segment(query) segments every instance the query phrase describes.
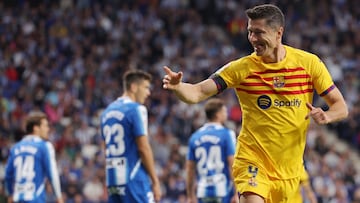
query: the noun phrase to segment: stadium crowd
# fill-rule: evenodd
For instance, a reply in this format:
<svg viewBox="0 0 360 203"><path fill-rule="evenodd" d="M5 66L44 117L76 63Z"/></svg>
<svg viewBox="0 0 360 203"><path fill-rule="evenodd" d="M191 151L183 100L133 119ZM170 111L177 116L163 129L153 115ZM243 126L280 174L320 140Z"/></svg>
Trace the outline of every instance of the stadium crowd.
<svg viewBox="0 0 360 203"><path fill-rule="evenodd" d="M4 177L4 168L9 149L22 135L23 119L27 112L37 109L45 111L52 123L51 140L55 144L62 188L67 203L84 202L88 203L105 202L107 196L104 184L104 155L99 146L102 141L99 132L99 114L106 105L119 95L122 89L120 79L126 69L139 68L151 72L154 77L151 96L146 104L149 110L149 136L153 146L157 169L164 191L163 203L185 202L185 187L184 166L187 141L192 132L205 122L201 104L188 105L179 101L169 92L162 89L163 64L188 73L183 80L195 82L202 79L231 59L250 53L252 49L247 41L246 18L243 11L250 6L261 3L274 3L284 11L287 25L284 41L288 44L318 54L326 64L337 85L343 93L350 109L350 116L346 121L324 127L312 124L308 136L308 143L304 159L311 178L312 185L320 202L337 203L360 202L360 93L360 9L355 0L275 0L271 1L249 0L200 0L194 1L160 0L5 0L0 2L0 173L0 182ZM227 103L230 118L227 125L238 132L241 124L241 113L233 92L225 91L221 96ZM4 198L4 188L0 186L0 203ZM321 99L316 98L316 105L320 106L324 104ZM49 195L49 203L55 197Z"/></svg>

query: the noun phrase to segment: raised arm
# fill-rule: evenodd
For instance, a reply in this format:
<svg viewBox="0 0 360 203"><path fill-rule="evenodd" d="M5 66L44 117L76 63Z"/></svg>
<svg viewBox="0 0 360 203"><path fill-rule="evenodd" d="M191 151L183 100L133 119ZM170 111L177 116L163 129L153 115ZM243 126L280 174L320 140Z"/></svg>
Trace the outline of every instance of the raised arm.
<svg viewBox="0 0 360 203"><path fill-rule="evenodd" d="M309 102L305 105L310 109L310 113L306 116L306 119L310 117L311 116L317 124L326 124L344 119L348 116L348 109L344 99L341 93L338 88L335 87L330 93L322 97L323 98L329 107L329 110L325 111L324 111L320 108L312 106Z"/></svg>
<svg viewBox="0 0 360 203"><path fill-rule="evenodd" d="M206 99L216 94L218 90L217 89L215 82L211 79L206 79L198 83L194 84L186 83L182 82L183 73L181 72L174 72L169 68L166 65L164 68L166 74L163 79L163 88L166 89L174 91L178 98L183 101L187 103L197 103Z"/></svg>

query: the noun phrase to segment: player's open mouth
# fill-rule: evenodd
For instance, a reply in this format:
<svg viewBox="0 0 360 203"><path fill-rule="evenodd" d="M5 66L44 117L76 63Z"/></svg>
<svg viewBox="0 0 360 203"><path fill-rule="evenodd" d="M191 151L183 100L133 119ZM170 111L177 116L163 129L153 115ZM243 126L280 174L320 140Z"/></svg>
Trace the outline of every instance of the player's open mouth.
<svg viewBox="0 0 360 203"><path fill-rule="evenodd" d="M257 44L252 47L254 47L254 51L258 52L262 50L263 50L264 46L261 44Z"/></svg>

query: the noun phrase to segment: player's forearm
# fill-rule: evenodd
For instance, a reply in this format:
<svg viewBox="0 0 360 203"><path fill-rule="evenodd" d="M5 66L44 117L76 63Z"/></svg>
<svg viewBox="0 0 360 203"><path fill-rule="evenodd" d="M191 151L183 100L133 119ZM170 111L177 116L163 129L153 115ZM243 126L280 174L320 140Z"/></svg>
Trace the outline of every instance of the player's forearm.
<svg viewBox="0 0 360 203"><path fill-rule="evenodd" d="M199 97L199 91L195 84L185 83L181 82L178 86L174 91L177 97L182 101L186 103L192 104L197 103L200 101L201 101L201 97Z"/></svg>
<svg viewBox="0 0 360 203"><path fill-rule="evenodd" d="M330 109L325 112L327 119L327 123L335 122L343 119L347 117L348 115L348 108L346 103L341 93L338 88L335 88L327 95L323 97Z"/></svg>
<svg viewBox="0 0 360 203"><path fill-rule="evenodd" d="M229 168L229 172L231 180L233 185L234 191L234 197L232 198L237 199L238 199L237 190L234 180L235 180L233 176L233 169L232 171L233 161L234 160L233 156L228 156L227 160L230 167Z"/></svg>
<svg viewBox="0 0 360 203"><path fill-rule="evenodd" d="M188 197L189 198L193 198L195 195L194 185L193 178L189 178L191 177L187 178L186 185L186 193Z"/></svg>
<svg viewBox="0 0 360 203"><path fill-rule="evenodd" d="M175 93L179 99L187 103L192 104L200 102L204 100L217 93L217 89L215 84L212 80L208 79L196 84L193 84L181 82L174 90Z"/></svg>
<svg viewBox="0 0 360 203"><path fill-rule="evenodd" d="M195 190L194 186L195 184L194 182L196 178L195 175L194 166L195 168L195 163L191 161L187 160L186 165L186 192L189 199L190 197L190 199L195 197Z"/></svg>
<svg viewBox="0 0 360 203"><path fill-rule="evenodd" d="M141 158L142 164L143 164L151 179L153 184L158 184L159 182L158 178L155 171L155 163L152 150L151 149L150 145L145 145L145 146L139 149L139 154Z"/></svg>
<svg viewBox="0 0 360 203"><path fill-rule="evenodd" d="M345 119L348 115L348 109L346 103L342 101L337 101L337 102L331 105L328 111L326 111L326 113L329 119L329 123L339 121Z"/></svg>
<svg viewBox="0 0 360 203"><path fill-rule="evenodd" d="M58 198L56 202L59 203L64 203L63 199L62 198Z"/></svg>

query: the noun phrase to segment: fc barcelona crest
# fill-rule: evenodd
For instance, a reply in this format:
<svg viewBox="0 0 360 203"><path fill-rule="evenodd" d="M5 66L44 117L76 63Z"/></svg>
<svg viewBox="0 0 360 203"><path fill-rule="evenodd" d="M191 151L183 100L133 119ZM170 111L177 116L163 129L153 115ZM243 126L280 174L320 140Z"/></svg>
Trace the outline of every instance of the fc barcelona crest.
<svg viewBox="0 0 360 203"><path fill-rule="evenodd" d="M274 76L273 79L273 85L275 88L279 88L284 87L285 83L285 79L284 76Z"/></svg>
<svg viewBox="0 0 360 203"><path fill-rule="evenodd" d="M253 187L256 187L258 185L256 179L253 177L251 177L248 182L249 185Z"/></svg>
<svg viewBox="0 0 360 203"><path fill-rule="evenodd" d="M252 175L251 176L249 180L248 179L248 184L251 186L256 187L258 185L256 179L256 177L258 172L258 168L254 166L250 165L248 167L248 173Z"/></svg>

